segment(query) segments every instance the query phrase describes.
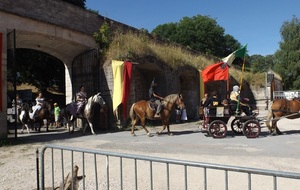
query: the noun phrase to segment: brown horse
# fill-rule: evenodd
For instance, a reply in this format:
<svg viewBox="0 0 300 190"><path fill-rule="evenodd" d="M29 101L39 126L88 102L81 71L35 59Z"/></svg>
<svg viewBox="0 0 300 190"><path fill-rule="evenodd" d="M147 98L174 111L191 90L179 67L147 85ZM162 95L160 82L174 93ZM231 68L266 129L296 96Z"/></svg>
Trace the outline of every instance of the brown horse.
<svg viewBox="0 0 300 190"><path fill-rule="evenodd" d="M277 124L277 123L280 118L295 119L300 117L299 111L300 109L300 101L296 99L289 100L285 99L277 99L273 101L269 108L269 111L266 120L266 124L272 135L282 134L282 132L278 129Z"/></svg>
<svg viewBox="0 0 300 190"><path fill-rule="evenodd" d="M19 116L19 120L21 121L22 125L22 132L24 128L24 125L27 129L27 130L29 134L29 130L28 126L30 126L32 130L34 129L37 131L41 131L41 127L45 125L46 125L46 130L48 133L49 129L49 122L52 116L50 111L51 109L51 105L50 103L46 101L44 106L38 111L37 116L32 119L29 117L29 113L32 113L32 106L27 103L23 103L21 108L21 112ZM35 123L39 125L39 127L36 127ZM45 120L45 124L44 122Z"/></svg>
<svg viewBox="0 0 300 190"><path fill-rule="evenodd" d="M154 118L155 112L150 106L150 102L145 100L141 100L133 104L131 107L129 115L130 115L132 122L132 126L131 133L134 137L135 135L134 131L135 127L135 126L139 120L141 120L141 124L143 128L148 136L152 136L145 126L145 119L149 119L151 120L158 119ZM162 120L163 129L162 130L157 132L157 134L160 134L167 126L168 134L172 135L169 128L169 119L171 115L171 113L175 106L175 104L181 109L185 108L182 95L180 94L170 94L163 99L162 102L163 107L161 113L161 118L158 118Z"/></svg>

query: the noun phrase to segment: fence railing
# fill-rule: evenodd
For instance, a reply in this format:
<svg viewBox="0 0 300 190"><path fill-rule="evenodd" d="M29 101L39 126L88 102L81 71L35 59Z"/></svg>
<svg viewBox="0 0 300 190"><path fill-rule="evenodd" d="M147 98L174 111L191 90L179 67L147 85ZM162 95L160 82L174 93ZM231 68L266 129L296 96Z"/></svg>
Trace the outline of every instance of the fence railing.
<svg viewBox="0 0 300 190"><path fill-rule="evenodd" d="M186 189L232 189L279 189L294 189L293 187L300 187L300 173L285 172L252 168L223 165L173 159L145 156L112 152L54 145L45 145L40 152L40 161L37 172L40 181L38 189L44 189L46 184L55 188L58 181L64 183L65 170L73 175L73 167L75 163L80 167L79 174L85 177L80 184L79 189L138 189Z"/></svg>

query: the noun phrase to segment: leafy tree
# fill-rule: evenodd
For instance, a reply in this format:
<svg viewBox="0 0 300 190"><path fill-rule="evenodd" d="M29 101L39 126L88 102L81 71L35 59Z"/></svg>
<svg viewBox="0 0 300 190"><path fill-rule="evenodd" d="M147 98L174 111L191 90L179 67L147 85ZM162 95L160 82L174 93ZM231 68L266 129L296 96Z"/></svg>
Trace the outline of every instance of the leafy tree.
<svg viewBox="0 0 300 190"><path fill-rule="evenodd" d="M12 63L8 64L8 82L14 82L14 73L16 73L16 85L20 85L23 83L27 83L36 86L39 90L45 91L48 87L57 86L60 92L65 92L65 70L64 66L62 62L56 58L48 54L38 51L30 49L16 49L16 71L14 72ZM8 55L11 56L12 51L8 51ZM12 61L12 58L8 59Z"/></svg>
<svg viewBox="0 0 300 190"><path fill-rule="evenodd" d="M224 57L231 53L235 50L241 47L241 44L230 35L224 33L225 30L217 24L216 20L206 16L197 15L190 18L188 17L184 17L177 23L169 23L157 26L151 33L152 35L157 36L163 39L167 39L173 42L181 44L194 50L213 55L220 57Z"/></svg>
<svg viewBox="0 0 300 190"><path fill-rule="evenodd" d="M106 53L106 51L107 51L112 40L111 34L111 30L109 24L106 22L104 22L101 27L100 26L99 32L95 32L93 35L94 38L97 44L99 44L100 52L102 55L103 57Z"/></svg>
<svg viewBox="0 0 300 190"><path fill-rule="evenodd" d="M266 56L258 55L257 54L255 55L250 56L248 60L249 64L250 70L255 73L260 72L266 72L270 69L273 69L274 65L274 56L272 55L268 55Z"/></svg>
<svg viewBox="0 0 300 190"><path fill-rule="evenodd" d="M280 43L280 49L275 54L275 66L274 70L279 73L282 77L286 90L296 89L300 89L300 20L294 16L291 21L285 21L282 26L280 31L282 39Z"/></svg>
<svg viewBox="0 0 300 190"><path fill-rule="evenodd" d="M80 7L85 8L85 4L86 0L62 0L64 1L75 5Z"/></svg>

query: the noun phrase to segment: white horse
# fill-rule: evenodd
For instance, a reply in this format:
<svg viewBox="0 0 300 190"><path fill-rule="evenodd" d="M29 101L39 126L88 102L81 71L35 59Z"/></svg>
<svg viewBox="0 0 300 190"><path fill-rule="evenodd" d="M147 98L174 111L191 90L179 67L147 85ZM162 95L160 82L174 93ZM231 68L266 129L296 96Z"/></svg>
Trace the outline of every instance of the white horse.
<svg viewBox="0 0 300 190"><path fill-rule="evenodd" d="M101 109L106 106L106 104L102 97L100 93L97 93L97 94L90 97L84 107L83 111L80 115L76 115L74 112L74 103L70 103L66 105L65 113L67 121L67 126L70 132L74 132L74 120L77 118L86 120L88 124L85 124L83 128L83 134L85 134L85 132L87 125L89 125L91 130L91 134L95 134L93 127L92 121L95 109L97 105L100 105ZM70 127L72 122L72 131L71 131ZM73 117L72 119L70 118Z"/></svg>
<svg viewBox="0 0 300 190"><path fill-rule="evenodd" d="M30 132L29 124L30 125L31 125L31 121L29 115L30 105L27 103L23 103L21 106L21 110L19 115L19 119L22 124L22 128L21 131L23 134L24 128L25 126L27 129L28 135Z"/></svg>

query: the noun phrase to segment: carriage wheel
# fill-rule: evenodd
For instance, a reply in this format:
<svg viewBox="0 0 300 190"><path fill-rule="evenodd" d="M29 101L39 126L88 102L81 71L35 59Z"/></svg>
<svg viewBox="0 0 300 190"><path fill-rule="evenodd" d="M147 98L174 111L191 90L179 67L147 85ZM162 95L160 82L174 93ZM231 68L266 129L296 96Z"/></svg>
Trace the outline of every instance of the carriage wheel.
<svg viewBox="0 0 300 190"><path fill-rule="evenodd" d="M226 136L227 128L226 123L220 120L214 120L214 121L210 123L208 131L211 137L212 136L214 138L224 138Z"/></svg>
<svg viewBox="0 0 300 190"><path fill-rule="evenodd" d="M243 126L243 134L248 138L257 138L259 136L261 129L259 122L255 120L249 120L245 122Z"/></svg>
<svg viewBox="0 0 300 190"><path fill-rule="evenodd" d="M238 134L242 134L243 132L243 124L240 119L236 118L233 120L232 120L231 124L231 128L234 133Z"/></svg>

